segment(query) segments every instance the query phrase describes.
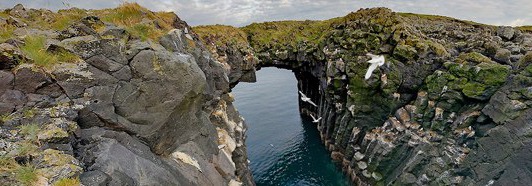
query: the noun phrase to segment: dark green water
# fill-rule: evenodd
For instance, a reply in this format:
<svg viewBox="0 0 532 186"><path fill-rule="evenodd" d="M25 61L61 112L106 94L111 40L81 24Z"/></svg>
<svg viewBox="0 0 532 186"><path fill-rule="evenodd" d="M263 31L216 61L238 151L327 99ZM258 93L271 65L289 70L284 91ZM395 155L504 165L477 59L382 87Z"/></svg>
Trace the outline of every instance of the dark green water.
<svg viewBox="0 0 532 186"><path fill-rule="evenodd" d="M257 72L257 83L239 83L233 90L236 99L235 104L240 113L244 116L248 125L247 138L248 155L251 162L250 165L256 182L258 186L277 185L307 185L312 186L316 185L337 186L349 185L347 179L331 160L330 155L322 144L315 124L309 121L309 118L301 118L298 109L297 83L294 75L291 71L274 68L264 68Z"/></svg>

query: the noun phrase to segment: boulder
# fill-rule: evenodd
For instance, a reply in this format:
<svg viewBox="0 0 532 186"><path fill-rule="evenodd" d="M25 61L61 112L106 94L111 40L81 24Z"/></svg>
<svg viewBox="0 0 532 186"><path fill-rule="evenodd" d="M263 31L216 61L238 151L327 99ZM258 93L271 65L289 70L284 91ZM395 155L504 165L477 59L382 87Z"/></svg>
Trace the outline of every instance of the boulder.
<svg viewBox="0 0 532 186"><path fill-rule="evenodd" d="M30 93L35 93L38 89L43 87L51 83L52 83L52 79L44 72L37 69L35 69L31 66L25 67L27 66L24 67L16 70L15 75L14 84L14 88L23 92L27 94Z"/></svg>
<svg viewBox="0 0 532 186"><path fill-rule="evenodd" d="M13 89L14 75L9 71L4 71L0 70L0 95L3 95L5 92L6 91L10 89Z"/></svg>
<svg viewBox="0 0 532 186"><path fill-rule="evenodd" d="M1 45L0 43L0 70L9 70L13 68L19 64L23 61L27 59L18 48L10 44L6 43L2 43Z"/></svg>
<svg viewBox="0 0 532 186"><path fill-rule="evenodd" d="M29 16L28 12L25 7L21 4L18 4L14 6L9 12L10 15L13 16L19 17L22 18L28 18Z"/></svg>
<svg viewBox="0 0 532 186"><path fill-rule="evenodd" d="M515 32L514 28L507 26L502 26L497 29L497 35L506 40L512 40L514 37Z"/></svg>

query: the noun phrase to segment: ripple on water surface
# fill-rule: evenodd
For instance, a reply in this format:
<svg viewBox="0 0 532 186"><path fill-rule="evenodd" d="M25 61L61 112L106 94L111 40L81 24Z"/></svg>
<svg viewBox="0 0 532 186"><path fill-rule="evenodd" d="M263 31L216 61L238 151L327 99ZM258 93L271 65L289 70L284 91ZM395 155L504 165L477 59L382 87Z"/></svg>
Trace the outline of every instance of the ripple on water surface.
<svg viewBox="0 0 532 186"><path fill-rule="evenodd" d="M257 185L332 185L349 185L346 178L331 160L329 154L321 143L319 135L315 125L306 118L301 118L298 109L297 83L294 75L291 71L274 68L264 68L257 72L257 83L240 83L232 90L236 98L235 105L246 120L248 127L246 144L247 144L251 168Z"/></svg>

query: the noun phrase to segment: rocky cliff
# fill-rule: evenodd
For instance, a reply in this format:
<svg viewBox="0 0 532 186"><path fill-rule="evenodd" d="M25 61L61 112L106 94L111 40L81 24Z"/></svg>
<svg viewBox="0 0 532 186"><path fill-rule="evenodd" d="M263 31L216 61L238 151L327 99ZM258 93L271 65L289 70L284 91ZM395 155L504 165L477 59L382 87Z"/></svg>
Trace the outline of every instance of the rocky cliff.
<svg viewBox="0 0 532 186"><path fill-rule="evenodd" d="M301 114L323 117L317 126L325 145L331 152L331 156L354 182L363 185L527 185L531 183L532 109L532 35L526 28L497 27L437 16L396 13L384 8L362 9L347 16L324 21L293 21L257 23L241 28L217 25L192 28L172 13L152 12L137 5L126 3L115 9L94 10L72 9L55 12L23 8L22 4L0 12L0 185L7 185L183 185L254 185L247 163L244 122L232 104L234 99L229 90L240 81L254 81L255 68L270 66L292 69L298 80L298 88L318 103L318 108L301 101ZM378 68L367 81L363 77L367 68L368 52L385 56L387 64Z"/></svg>
<svg viewBox="0 0 532 186"><path fill-rule="evenodd" d="M325 146L331 151L331 156L354 182L360 185L528 185L532 182L531 161L532 131L531 109L532 73L532 35L526 28L498 27L437 16L396 13L384 8L362 9L347 16L324 21L290 21L255 23L238 29L220 25L195 27L202 39L215 55L228 59L242 59L232 55L258 57L257 67L274 66L293 70L298 80L298 88L318 103L317 107L301 101L300 108L303 115L313 114L323 118L317 125ZM387 63L374 71L370 79L364 80L369 58L364 55L368 52L385 56ZM230 61L230 73L241 74L241 69L248 69L250 60Z"/></svg>
<svg viewBox="0 0 532 186"><path fill-rule="evenodd" d="M27 9L20 5L0 12L0 136L0 185L80 185L137 185L254 185L248 168L244 141L246 128L242 119L232 104L233 98L230 92L230 80L225 71L223 64L213 58L187 24L172 13L152 12L137 5L126 3L115 9L95 10L74 9L55 11Z"/></svg>

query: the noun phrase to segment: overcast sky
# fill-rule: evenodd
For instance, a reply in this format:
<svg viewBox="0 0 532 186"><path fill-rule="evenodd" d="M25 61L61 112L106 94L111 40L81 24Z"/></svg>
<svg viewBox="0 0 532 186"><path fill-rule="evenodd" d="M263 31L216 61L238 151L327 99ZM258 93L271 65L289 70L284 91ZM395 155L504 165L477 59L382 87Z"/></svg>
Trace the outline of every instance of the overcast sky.
<svg viewBox="0 0 532 186"><path fill-rule="evenodd" d="M253 22L260 22L278 20L302 20L306 19L321 20L345 15L360 8L377 7L388 7L395 11L443 15L487 24L516 26L523 25L532 25L532 0L129 0L129 2L137 2L143 6L155 11L173 11L191 25L222 24L237 26L243 26ZM32 8L62 9L66 8L65 3L71 6L88 9L95 9L115 7L125 0L0 0L0 9L10 8L19 3Z"/></svg>

